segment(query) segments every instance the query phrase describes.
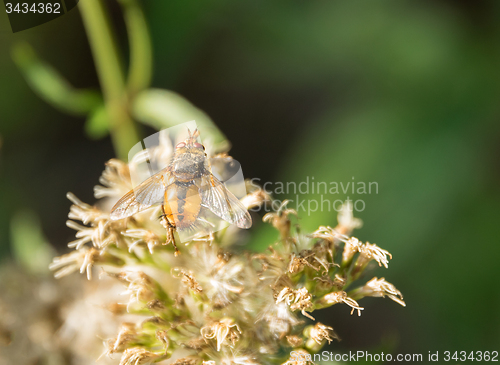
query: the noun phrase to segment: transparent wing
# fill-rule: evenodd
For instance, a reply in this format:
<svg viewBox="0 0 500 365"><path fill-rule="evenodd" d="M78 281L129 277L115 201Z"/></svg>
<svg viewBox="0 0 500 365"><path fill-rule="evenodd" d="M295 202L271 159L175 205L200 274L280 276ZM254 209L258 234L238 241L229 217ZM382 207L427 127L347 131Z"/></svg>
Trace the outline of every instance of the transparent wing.
<svg viewBox="0 0 500 365"><path fill-rule="evenodd" d="M220 218L232 224L236 224L239 228L243 228L247 229L251 227L252 221L250 214L241 202L226 188L224 184L211 174L210 174L202 179L201 187L200 188L202 196L202 205L208 209Z"/></svg>
<svg viewBox="0 0 500 365"><path fill-rule="evenodd" d="M115 220L122 219L133 215L154 205L161 204L164 200L164 194L166 186L168 186L170 178L169 177L165 178L164 176L170 172L170 168L167 167L149 178L123 196L114 206L111 211L110 219Z"/></svg>

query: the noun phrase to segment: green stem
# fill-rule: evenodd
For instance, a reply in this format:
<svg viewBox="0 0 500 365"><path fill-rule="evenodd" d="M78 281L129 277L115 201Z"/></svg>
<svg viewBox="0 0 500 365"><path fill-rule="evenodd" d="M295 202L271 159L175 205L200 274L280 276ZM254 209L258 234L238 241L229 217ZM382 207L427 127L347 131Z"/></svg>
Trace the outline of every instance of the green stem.
<svg viewBox="0 0 500 365"><path fill-rule="evenodd" d="M79 7L92 51L98 75L103 92L106 110L109 120L112 139L117 156L123 160L127 159L130 148L138 142L139 138L133 121L128 114L127 109L127 99L125 89L125 83L121 66L119 54L106 11L101 0L87 0L79 2Z"/></svg>
<svg viewBox="0 0 500 365"><path fill-rule="evenodd" d="M360 287L353 290L352 290L347 293L348 297L349 297L357 301L365 297L364 293L363 292L364 287Z"/></svg>
<svg viewBox="0 0 500 365"><path fill-rule="evenodd" d="M136 0L120 0L123 8L125 21L129 40L130 52L130 64L127 82L127 86L130 97L132 98L140 91L146 88L150 85L152 74L152 47L147 24L143 11Z"/></svg>

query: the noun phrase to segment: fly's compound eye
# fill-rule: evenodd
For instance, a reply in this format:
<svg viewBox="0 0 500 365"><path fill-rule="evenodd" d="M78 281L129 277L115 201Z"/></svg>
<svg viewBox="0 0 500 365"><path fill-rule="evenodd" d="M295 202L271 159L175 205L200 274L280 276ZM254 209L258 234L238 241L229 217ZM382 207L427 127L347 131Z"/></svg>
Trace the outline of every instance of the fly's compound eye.
<svg viewBox="0 0 500 365"><path fill-rule="evenodd" d="M202 144L195 142L194 141L193 146L196 148L202 148L204 150L205 148Z"/></svg>
<svg viewBox="0 0 500 365"><path fill-rule="evenodd" d="M181 142L177 144L176 147L177 148L183 148L187 145L186 144L185 142Z"/></svg>

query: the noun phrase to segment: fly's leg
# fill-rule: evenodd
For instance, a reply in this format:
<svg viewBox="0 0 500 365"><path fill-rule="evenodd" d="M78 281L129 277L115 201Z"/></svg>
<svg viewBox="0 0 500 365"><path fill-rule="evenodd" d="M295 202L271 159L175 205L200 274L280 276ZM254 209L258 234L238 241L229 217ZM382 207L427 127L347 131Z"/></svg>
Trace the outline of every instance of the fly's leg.
<svg viewBox="0 0 500 365"><path fill-rule="evenodd" d="M164 205L162 205L162 210L164 214L160 217L160 221L163 226L166 230L167 231L166 236L166 241L164 244L166 245L171 243L173 246L175 251L174 254L176 256L180 255L180 251L179 251L175 242L175 238L174 234L175 230L175 223L172 222L168 219L169 217Z"/></svg>

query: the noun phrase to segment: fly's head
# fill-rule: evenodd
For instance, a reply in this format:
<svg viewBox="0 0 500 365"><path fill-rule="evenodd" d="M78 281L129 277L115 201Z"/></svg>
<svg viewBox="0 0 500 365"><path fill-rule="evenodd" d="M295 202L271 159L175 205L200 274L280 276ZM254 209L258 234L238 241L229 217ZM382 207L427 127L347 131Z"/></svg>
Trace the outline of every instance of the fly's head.
<svg viewBox="0 0 500 365"><path fill-rule="evenodd" d="M176 147L174 157L172 163L173 172L178 179L185 180L190 180L202 174L205 168L206 160L205 147L195 139L199 136L198 130L195 130L186 140L177 144Z"/></svg>

